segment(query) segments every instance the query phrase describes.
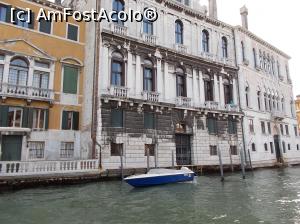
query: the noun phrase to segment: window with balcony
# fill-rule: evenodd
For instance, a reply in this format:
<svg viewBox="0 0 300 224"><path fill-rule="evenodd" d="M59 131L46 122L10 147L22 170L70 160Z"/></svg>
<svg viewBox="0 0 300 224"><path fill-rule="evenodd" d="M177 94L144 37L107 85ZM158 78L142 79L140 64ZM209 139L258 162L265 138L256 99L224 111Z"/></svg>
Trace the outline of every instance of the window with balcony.
<svg viewBox="0 0 300 224"><path fill-rule="evenodd" d="M154 25L152 21L149 20L144 17L143 24L143 33L149 35L153 35L154 31L153 29L153 25ZM145 9L146 11L146 8Z"/></svg>
<svg viewBox="0 0 300 224"><path fill-rule="evenodd" d="M112 109L111 114L111 126L115 128L122 128L124 126L123 117L123 110L119 109Z"/></svg>
<svg viewBox="0 0 300 224"><path fill-rule="evenodd" d="M79 112L71 111L63 111L62 116L62 130L79 130Z"/></svg>
<svg viewBox="0 0 300 224"><path fill-rule="evenodd" d="M43 33L51 34L52 25L52 21L43 19L41 18L39 22L39 31Z"/></svg>
<svg viewBox="0 0 300 224"><path fill-rule="evenodd" d="M78 92L78 87L79 69L76 67L70 66L68 65L64 65L63 68L63 93L70 94L77 94ZM44 76L45 82L46 80Z"/></svg>
<svg viewBox="0 0 300 224"><path fill-rule="evenodd" d="M124 26L124 22L120 20L119 19L117 14L120 12L125 10L125 4L123 0L113 0L112 12L113 11L117 13L113 14L113 19L112 17L113 21L112 19L113 22L118 24L119 25Z"/></svg>
<svg viewBox="0 0 300 224"><path fill-rule="evenodd" d="M225 104L233 104L233 96L232 91L233 87L231 83L230 83L228 79L224 79L223 83L224 89L224 96Z"/></svg>
<svg viewBox="0 0 300 224"><path fill-rule="evenodd" d="M155 156L155 144L145 144L145 156L149 156L147 155L151 156Z"/></svg>
<svg viewBox="0 0 300 224"><path fill-rule="evenodd" d="M143 70L143 87L144 91L154 92L155 90L155 81L154 70L152 62L150 60L146 60L144 61Z"/></svg>
<svg viewBox="0 0 300 224"><path fill-rule="evenodd" d="M8 79L8 83L12 85L19 86L27 86L28 73L29 67L27 61L21 58L15 58L10 62L10 66Z"/></svg>
<svg viewBox="0 0 300 224"><path fill-rule="evenodd" d="M203 78L204 84L205 101L214 101L214 81L210 79L210 77L208 75Z"/></svg>
<svg viewBox="0 0 300 224"><path fill-rule="evenodd" d="M111 156L122 156L123 154L123 144L121 144L111 143Z"/></svg>
<svg viewBox="0 0 300 224"><path fill-rule="evenodd" d="M254 123L253 119L249 119L249 129L250 133L254 133Z"/></svg>
<svg viewBox="0 0 300 224"><path fill-rule="evenodd" d="M210 51L209 46L209 32L207 30L203 30L202 33L202 51L208 53Z"/></svg>
<svg viewBox="0 0 300 224"><path fill-rule="evenodd" d="M180 68L177 68L176 71L176 87L177 97L186 97L186 76L185 78L184 70Z"/></svg>
<svg viewBox="0 0 300 224"><path fill-rule="evenodd" d="M22 127L23 110L23 108L17 107L9 107L8 110L8 127L15 127L19 128Z"/></svg>
<svg viewBox="0 0 300 224"><path fill-rule="evenodd" d="M218 133L217 130L218 132L217 118L210 116L208 116L207 121L207 126L209 134L214 135Z"/></svg>
<svg viewBox="0 0 300 224"><path fill-rule="evenodd" d="M43 89L45 90L49 88L49 78L50 74L48 72L34 71L33 78L33 87L39 89Z"/></svg>
<svg viewBox="0 0 300 224"><path fill-rule="evenodd" d="M120 53L116 52L115 51L112 55L111 68L111 85L116 86L124 86L125 84L125 71L123 57Z"/></svg>
<svg viewBox="0 0 300 224"><path fill-rule="evenodd" d="M31 141L33 142L28 142L29 150L29 159L33 160L36 159L44 159L45 143L46 142L39 142Z"/></svg>
<svg viewBox="0 0 300 224"><path fill-rule="evenodd" d="M74 41L79 41L79 27L76 25L71 24L67 24L67 39Z"/></svg>
<svg viewBox="0 0 300 224"><path fill-rule="evenodd" d="M180 20L176 20L175 23L175 43L178 44L183 44L183 24Z"/></svg>
<svg viewBox="0 0 300 224"><path fill-rule="evenodd" d="M6 5L0 4L0 21L7 22L11 21L9 20L11 19L7 17L9 17L9 13L8 13L10 9L10 7Z"/></svg>
<svg viewBox="0 0 300 224"><path fill-rule="evenodd" d="M74 158L74 142L61 142L60 154L60 158L63 159L70 159Z"/></svg>
<svg viewBox="0 0 300 224"><path fill-rule="evenodd" d="M149 113L145 112L144 115L144 128L147 129L155 129L155 114L153 113Z"/></svg>
<svg viewBox="0 0 300 224"><path fill-rule="evenodd" d="M228 58L228 42L227 38L223 36L222 39L222 57L224 58Z"/></svg>

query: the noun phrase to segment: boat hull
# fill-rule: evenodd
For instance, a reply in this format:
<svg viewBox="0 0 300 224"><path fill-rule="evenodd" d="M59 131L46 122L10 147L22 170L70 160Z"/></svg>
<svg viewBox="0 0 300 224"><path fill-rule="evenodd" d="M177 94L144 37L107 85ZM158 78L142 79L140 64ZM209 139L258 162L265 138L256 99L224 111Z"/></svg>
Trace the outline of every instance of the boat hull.
<svg viewBox="0 0 300 224"><path fill-rule="evenodd" d="M179 174L162 176L158 176L146 177L131 179L125 179L125 181L129 184L134 187L145 187L158 185L162 185L172 183L184 182L193 181L194 177L194 173L188 173L184 174Z"/></svg>

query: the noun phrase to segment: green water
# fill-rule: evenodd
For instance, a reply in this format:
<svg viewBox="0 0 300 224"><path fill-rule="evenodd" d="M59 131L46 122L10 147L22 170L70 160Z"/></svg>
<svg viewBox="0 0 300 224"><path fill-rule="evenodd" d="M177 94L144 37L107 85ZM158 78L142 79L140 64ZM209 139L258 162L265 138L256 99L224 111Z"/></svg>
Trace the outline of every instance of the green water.
<svg viewBox="0 0 300 224"><path fill-rule="evenodd" d="M170 223L174 224L181 223L201 223L205 224L216 223L281 223L285 224L292 223L300 223L300 168L290 168L282 170L267 170L257 171L253 174L247 173L247 180L242 180L239 173L226 176L225 183L221 184L219 176L197 177L197 183L176 184L142 189L134 189L117 181L64 187L52 187L0 193L0 224L18 223L49 224L82 223L86 224L95 223L99 224L120 223L150 223L161 224Z"/></svg>

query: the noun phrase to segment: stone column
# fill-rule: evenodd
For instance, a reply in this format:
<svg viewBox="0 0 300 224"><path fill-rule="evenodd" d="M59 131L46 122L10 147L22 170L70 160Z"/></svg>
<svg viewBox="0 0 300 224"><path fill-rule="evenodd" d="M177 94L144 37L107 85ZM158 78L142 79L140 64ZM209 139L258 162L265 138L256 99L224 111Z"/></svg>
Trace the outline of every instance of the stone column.
<svg viewBox="0 0 300 224"><path fill-rule="evenodd" d="M219 92L218 81L217 76L218 75L214 74L214 101L216 102L220 102L219 96Z"/></svg>
<svg viewBox="0 0 300 224"><path fill-rule="evenodd" d="M8 83L8 79L9 73L10 62L12 58L11 56L6 56L4 62L3 74L2 81L4 83Z"/></svg>

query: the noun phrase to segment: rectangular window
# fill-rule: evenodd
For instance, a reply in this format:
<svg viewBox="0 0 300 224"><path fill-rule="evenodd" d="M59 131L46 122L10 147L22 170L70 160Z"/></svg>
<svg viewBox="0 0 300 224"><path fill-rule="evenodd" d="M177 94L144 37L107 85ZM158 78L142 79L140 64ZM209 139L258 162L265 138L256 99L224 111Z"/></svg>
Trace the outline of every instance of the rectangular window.
<svg viewBox="0 0 300 224"><path fill-rule="evenodd" d="M254 133L254 123L253 119L249 119L249 129L250 133Z"/></svg>
<svg viewBox="0 0 300 224"><path fill-rule="evenodd" d="M50 74L48 72L34 71L33 78L33 84L32 84L34 88L46 90L49 88L49 78ZM46 93L40 90L36 90L36 91L41 91L36 93L40 95L38 96L44 96L42 95L46 94Z"/></svg>
<svg viewBox="0 0 300 224"><path fill-rule="evenodd" d="M228 133L231 134L237 134L237 122L231 118L228 120Z"/></svg>
<svg viewBox="0 0 300 224"><path fill-rule="evenodd" d="M263 134L267 133L266 132L265 127L265 122L261 121L261 129Z"/></svg>
<svg viewBox="0 0 300 224"><path fill-rule="evenodd" d="M148 152L150 157L151 156L155 156L155 144L145 144L145 156L148 156Z"/></svg>
<svg viewBox="0 0 300 224"><path fill-rule="evenodd" d="M123 153L123 144L119 144L111 143L111 156L121 156Z"/></svg>
<svg viewBox="0 0 300 224"><path fill-rule="evenodd" d="M79 74L79 70L78 68L65 65L64 66L63 83L63 93L73 94L77 94L78 78Z"/></svg>
<svg viewBox="0 0 300 224"><path fill-rule="evenodd" d="M230 146L230 151L231 155L238 155L238 153L237 146Z"/></svg>
<svg viewBox="0 0 300 224"><path fill-rule="evenodd" d="M231 104L233 103L233 99L232 88L233 88L232 85L228 84L225 85L224 83L224 90L225 104Z"/></svg>
<svg viewBox="0 0 300 224"><path fill-rule="evenodd" d="M177 75L176 78L176 86L177 96L187 97L186 96L186 84L185 77L182 75Z"/></svg>
<svg viewBox="0 0 300 224"><path fill-rule="evenodd" d="M291 148L291 145L289 143L288 145L288 149L290 152Z"/></svg>
<svg viewBox="0 0 300 224"><path fill-rule="evenodd" d="M78 41L79 31L79 27L75 25L69 24L67 26L67 39L75 41Z"/></svg>
<svg viewBox="0 0 300 224"><path fill-rule="evenodd" d="M0 4L0 21L7 22L8 12L8 7L5 5Z"/></svg>
<svg viewBox="0 0 300 224"><path fill-rule="evenodd" d="M289 126L287 125L285 125L286 133L286 135L289 135Z"/></svg>
<svg viewBox="0 0 300 224"><path fill-rule="evenodd" d="M22 122L23 110L22 108L14 107L9 107L8 116L8 127L22 127Z"/></svg>
<svg viewBox="0 0 300 224"><path fill-rule="evenodd" d="M21 27L33 29L34 27L34 23L35 19L33 11L30 15L29 15L27 11L25 10L23 11L25 12L18 16L20 17L18 19L17 14L18 13L22 10L19 9L16 9L14 12L14 18L16 22L14 24ZM29 20L30 18L30 22L28 22ZM31 18L28 17L30 16Z"/></svg>
<svg viewBox="0 0 300 224"><path fill-rule="evenodd" d="M204 80L204 84L205 96L205 101L214 101L213 86L213 81L211 80Z"/></svg>
<svg viewBox="0 0 300 224"><path fill-rule="evenodd" d="M296 125L294 128L295 135L297 138L298 134L298 129Z"/></svg>
<svg viewBox="0 0 300 224"><path fill-rule="evenodd" d="M79 130L79 112L71 111L63 111L62 118L62 130Z"/></svg>
<svg viewBox="0 0 300 224"><path fill-rule="evenodd" d="M212 146L211 144L210 149L210 156L217 156L218 155L217 146Z"/></svg>
<svg viewBox="0 0 300 224"><path fill-rule="evenodd" d="M124 86L125 81L124 72L124 66L123 62L116 60L112 60L111 71L111 85L116 86Z"/></svg>
<svg viewBox="0 0 300 224"><path fill-rule="evenodd" d="M268 129L268 133L271 134L272 134L271 127L271 123L269 122L267 123Z"/></svg>
<svg viewBox="0 0 300 224"><path fill-rule="evenodd" d="M207 125L209 134L217 134L217 119L215 118L209 117L211 118L207 118Z"/></svg>
<svg viewBox="0 0 300 224"><path fill-rule="evenodd" d="M52 22L48 20L42 19L39 21L39 31L44 33L51 34L51 32Z"/></svg>
<svg viewBox="0 0 300 224"><path fill-rule="evenodd" d="M251 147L253 152L257 151L256 150L256 146L255 143L252 143Z"/></svg>
<svg viewBox="0 0 300 224"><path fill-rule="evenodd" d="M123 127L123 110L117 109L112 109L111 114L111 126L116 128L120 128Z"/></svg>
<svg viewBox="0 0 300 224"><path fill-rule="evenodd" d="M284 135L284 129L282 124L280 124L280 127L281 135Z"/></svg>
<svg viewBox="0 0 300 224"><path fill-rule="evenodd" d="M147 129L155 129L155 114L153 113L144 113L144 128Z"/></svg>
<svg viewBox="0 0 300 224"><path fill-rule="evenodd" d="M270 142L270 147L272 155L274 152L274 146L273 142Z"/></svg>
<svg viewBox="0 0 300 224"><path fill-rule="evenodd" d="M299 151L300 150L299 145L298 143L297 145L297 150Z"/></svg>
<svg viewBox="0 0 300 224"><path fill-rule="evenodd" d="M33 109L32 114L33 115L32 122L32 129L35 129L42 130L46 129L46 110L42 109Z"/></svg>
<svg viewBox="0 0 300 224"><path fill-rule="evenodd" d="M282 142L283 149L283 153L286 153L286 147L285 142Z"/></svg>
<svg viewBox="0 0 300 224"><path fill-rule="evenodd" d="M28 143L29 147L29 159L42 159L44 158L45 142L30 142Z"/></svg>
<svg viewBox="0 0 300 224"><path fill-rule="evenodd" d="M264 145L265 151L268 151L268 144L266 142Z"/></svg>
<svg viewBox="0 0 300 224"><path fill-rule="evenodd" d="M61 142L60 157L60 158L65 159L70 159L74 157L74 142Z"/></svg>

